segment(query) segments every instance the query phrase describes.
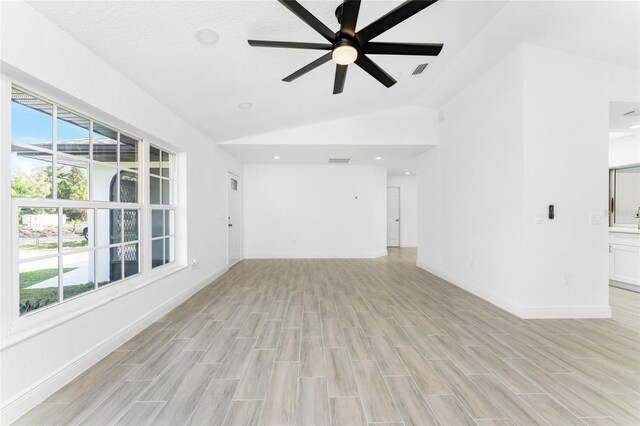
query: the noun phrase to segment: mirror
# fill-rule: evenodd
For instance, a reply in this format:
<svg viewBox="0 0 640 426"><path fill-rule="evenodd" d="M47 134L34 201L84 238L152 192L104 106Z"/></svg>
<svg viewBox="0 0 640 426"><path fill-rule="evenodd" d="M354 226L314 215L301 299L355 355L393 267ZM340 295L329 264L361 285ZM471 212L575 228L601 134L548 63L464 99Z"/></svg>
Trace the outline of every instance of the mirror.
<svg viewBox="0 0 640 426"><path fill-rule="evenodd" d="M640 219L640 165L622 167L610 169L610 226L638 226Z"/></svg>

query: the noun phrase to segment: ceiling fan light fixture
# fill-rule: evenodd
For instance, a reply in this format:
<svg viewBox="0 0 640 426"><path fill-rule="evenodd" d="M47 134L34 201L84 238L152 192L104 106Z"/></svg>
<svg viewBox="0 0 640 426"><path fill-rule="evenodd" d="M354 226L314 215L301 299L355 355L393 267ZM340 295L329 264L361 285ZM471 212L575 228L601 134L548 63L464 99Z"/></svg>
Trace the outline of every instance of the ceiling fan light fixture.
<svg viewBox="0 0 640 426"><path fill-rule="evenodd" d="M332 57L333 61L339 65L348 65L353 64L356 60L358 56L358 50L353 46L349 44L343 44L335 47L332 52Z"/></svg>

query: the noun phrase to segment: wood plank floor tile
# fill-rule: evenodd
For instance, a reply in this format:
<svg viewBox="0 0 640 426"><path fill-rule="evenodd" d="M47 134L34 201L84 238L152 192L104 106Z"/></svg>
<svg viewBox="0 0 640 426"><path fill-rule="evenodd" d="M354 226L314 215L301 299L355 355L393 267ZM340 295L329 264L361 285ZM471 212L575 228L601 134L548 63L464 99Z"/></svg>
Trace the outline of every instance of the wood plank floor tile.
<svg viewBox="0 0 640 426"><path fill-rule="evenodd" d="M358 396L358 392L355 381L352 368L348 356L346 349L340 348L328 348L324 350L327 380L328 393L329 397L351 397Z"/></svg>
<svg viewBox="0 0 640 426"><path fill-rule="evenodd" d="M231 403L234 394L239 383L239 380L218 380L214 379L210 383L208 387L205 391L188 423L191 425L222 425L224 418Z"/></svg>
<svg viewBox="0 0 640 426"><path fill-rule="evenodd" d="M322 338L320 337L303 337L301 345L301 356L300 377L323 377L326 375L323 355Z"/></svg>
<svg viewBox="0 0 640 426"><path fill-rule="evenodd" d="M275 361L278 362L300 362L301 342L301 329L289 328L284 328L281 332L282 335L280 339L276 354Z"/></svg>
<svg viewBox="0 0 640 426"><path fill-rule="evenodd" d="M273 365L273 361L275 356L275 350L256 350L252 352L246 368L239 385L233 398L234 400L251 399L264 399L270 382Z"/></svg>
<svg viewBox="0 0 640 426"><path fill-rule="evenodd" d="M336 426L363 426L367 424L362 407L358 398L330 398L330 404L332 424Z"/></svg>
<svg viewBox="0 0 640 426"><path fill-rule="evenodd" d="M140 426L153 425L152 421L165 404L165 402L154 402L156 401L142 402L138 401L133 403L121 417L117 418L116 423L117 425L128 426Z"/></svg>
<svg viewBox="0 0 640 426"><path fill-rule="evenodd" d="M298 407L296 424L303 426L307 425L310 426L314 425L321 426L330 425L330 414L328 404L328 400L326 382L324 378L300 378L299 385L297 407Z"/></svg>
<svg viewBox="0 0 640 426"><path fill-rule="evenodd" d="M296 363L276 363L273 368L273 372L269 390L266 396L260 424L267 425L291 425L295 424L297 405L297 399L298 375L299 365Z"/></svg>
<svg viewBox="0 0 640 426"><path fill-rule="evenodd" d="M445 425L476 425L476 423L466 410L465 410L454 395L427 395L426 399L430 406L434 415L440 424Z"/></svg>
<svg viewBox="0 0 640 426"><path fill-rule="evenodd" d="M232 426L253 426L258 425L262 408L263 401L259 400L251 400L247 401L232 401L230 405L225 418L222 423L223 425Z"/></svg>
<svg viewBox="0 0 640 426"><path fill-rule="evenodd" d="M195 410L219 366L212 364L196 364L184 377L162 409L158 413L154 419L154 424L186 424Z"/></svg>
<svg viewBox="0 0 640 426"><path fill-rule="evenodd" d="M394 376L392 377L386 377L385 379L392 394L399 412L405 425L434 425L438 424L428 404L420 391L410 376Z"/></svg>
<svg viewBox="0 0 640 426"><path fill-rule="evenodd" d="M186 424L267 424L376 425L440 424L447 425L567 424L640 425L640 294L614 288L609 290L613 319L569 319L525 320L515 316L415 266L415 249L389 249L387 257L376 259L286 259L244 260L141 332L19 419L15 424Z"/></svg>
<svg viewBox="0 0 640 426"><path fill-rule="evenodd" d="M397 422L401 421L389 390L381 374L375 361L353 361L354 374L365 415L368 422L376 423L387 422Z"/></svg>
<svg viewBox="0 0 640 426"><path fill-rule="evenodd" d="M233 345L240 330L238 329L222 329L205 352L202 358L199 362L204 363L221 363L225 358L227 353Z"/></svg>
<svg viewBox="0 0 640 426"><path fill-rule="evenodd" d="M373 359L377 362L381 372L384 375L410 375L398 355L385 336L370 336L368 340Z"/></svg>

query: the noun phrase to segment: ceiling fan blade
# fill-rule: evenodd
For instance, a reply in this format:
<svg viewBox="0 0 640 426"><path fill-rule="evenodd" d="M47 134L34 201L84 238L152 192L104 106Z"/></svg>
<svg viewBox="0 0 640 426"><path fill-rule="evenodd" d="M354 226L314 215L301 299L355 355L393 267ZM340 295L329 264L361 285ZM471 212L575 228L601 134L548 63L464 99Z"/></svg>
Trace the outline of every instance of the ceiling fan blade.
<svg viewBox="0 0 640 426"><path fill-rule="evenodd" d="M362 53L371 54L396 55L436 56L439 54L443 48L443 44L417 43L387 43L369 42L361 48Z"/></svg>
<svg viewBox="0 0 640 426"><path fill-rule="evenodd" d="M295 0L277 0L312 28L326 39L332 43L338 40L336 34L332 31L299 3Z"/></svg>
<svg viewBox="0 0 640 426"><path fill-rule="evenodd" d="M348 66L349 65L342 65L336 64L336 68L334 84L333 94L339 94L343 92Z"/></svg>
<svg viewBox="0 0 640 426"><path fill-rule="evenodd" d="M275 41L253 40L248 40L248 44L253 47L260 47L283 48L303 49L322 50L332 50L332 44L322 43L291 42L285 41Z"/></svg>
<svg viewBox="0 0 640 426"><path fill-rule="evenodd" d="M405 2L356 33L358 40L361 46L386 31L436 2L438 0L406 0Z"/></svg>
<svg viewBox="0 0 640 426"><path fill-rule="evenodd" d="M372 76L388 88L394 85L397 81L394 79L381 68L367 57L363 54L360 54L356 60L355 63Z"/></svg>
<svg viewBox="0 0 640 426"><path fill-rule="evenodd" d="M342 12L340 32L350 37L354 37L356 32L356 25L358 17L361 0L344 0Z"/></svg>
<svg viewBox="0 0 640 426"><path fill-rule="evenodd" d="M296 79L316 68L325 63L331 60L332 54L330 52L312 62L291 74L282 80L286 82L291 82Z"/></svg>

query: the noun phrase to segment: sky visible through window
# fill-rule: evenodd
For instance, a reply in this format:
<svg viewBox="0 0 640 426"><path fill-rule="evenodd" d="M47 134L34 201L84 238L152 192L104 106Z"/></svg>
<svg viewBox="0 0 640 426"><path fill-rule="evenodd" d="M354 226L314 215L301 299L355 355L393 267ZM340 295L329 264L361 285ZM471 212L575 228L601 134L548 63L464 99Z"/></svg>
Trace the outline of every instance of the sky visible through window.
<svg viewBox="0 0 640 426"><path fill-rule="evenodd" d="M42 143L51 143L52 139L52 118L49 114L27 107L16 102L12 102L12 139L14 142L32 145ZM79 139L88 139L88 130L63 120L58 119L57 126L57 136L59 141Z"/></svg>
<svg viewBox="0 0 640 426"><path fill-rule="evenodd" d="M52 139L52 116L20 104L16 102L12 102L12 141L27 144L51 143Z"/></svg>

